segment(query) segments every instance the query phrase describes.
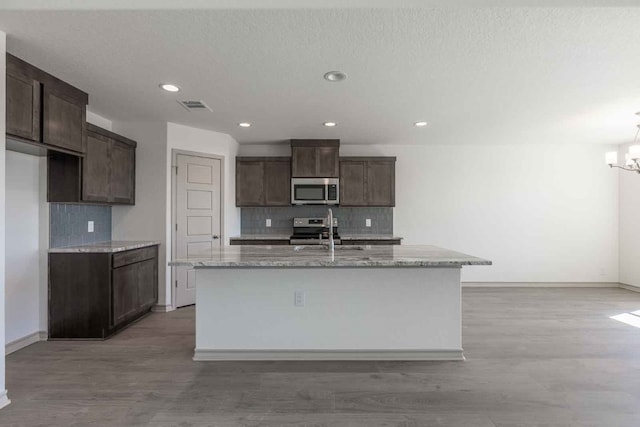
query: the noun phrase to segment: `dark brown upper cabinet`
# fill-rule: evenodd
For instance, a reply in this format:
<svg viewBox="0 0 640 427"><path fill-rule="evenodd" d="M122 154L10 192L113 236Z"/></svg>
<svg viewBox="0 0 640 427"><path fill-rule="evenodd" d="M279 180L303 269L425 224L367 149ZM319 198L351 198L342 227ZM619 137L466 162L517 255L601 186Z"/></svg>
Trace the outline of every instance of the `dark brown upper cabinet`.
<svg viewBox="0 0 640 427"><path fill-rule="evenodd" d="M350 206L391 207L395 206L395 157L341 157L340 162L340 206Z"/></svg>
<svg viewBox="0 0 640 427"><path fill-rule="evenodd" d="M135 204L135 154L136 144L135 142L119 136L114 136L111 141L110 164L110 202L116 204Z"/></svg>
<svg viewBox="0 0 640 427"><path fill-rule="evenodd" d="M84 153L87 135L86 130L86 106L87 104L76 98L76 89L64 84L45 84L43 87L43 143L76 152Z"/></svg>
<svg viewBox="0 0 640 427"><path fill-rule="evenodd" d="M87 124L88 132L85 157L80 157L65 153L51 152L48 157L48 201L63 203L89 203L122 204L131 205L135 204L135 158L136 142L91 124Z"/></svg>
<svg viewBox="0 0 640 427"><path fill-rule="evenodd" d="M89 131L87 140L86 153L85 157L82 162L82 201L102 202L107 203L110 198L110 162L111 140L98 134Z"/></svg>
<svg viewBox="0 0 640 427"><path fill-rule="evenodd" d="M290 206L291 202L290 196L291 182L291 159L287 157L236 157L236 206L243 207Z"/></svg>
<svg viewBox="0 0 640 427"><path fill-rule="evenodd" d="M303 178L307 177L314 178L337 178L339 175L339 140L291 140L292 158L291 176L297 178Z"/></svg>
<svg viewBox="0 0 640 427"><path fill-rule="evenodd" d="M8 63L7 68L6 91L6 109L7 113L6 122L6 133L15 136L31 141L40 142L40 121L41 93L40 82L36 80L27 74L23 73Z"/></svg>
<svg viewBox="0 0 640 427"><path fill-rule="evenodd" d="M7 121L6 134L21 141L39 143L51 148L70 153L85 153L87 133L86 124L86 106L88 102L88 95L76 88L12 55L7 54L7 73L6 77L7 93Z"/></svg>

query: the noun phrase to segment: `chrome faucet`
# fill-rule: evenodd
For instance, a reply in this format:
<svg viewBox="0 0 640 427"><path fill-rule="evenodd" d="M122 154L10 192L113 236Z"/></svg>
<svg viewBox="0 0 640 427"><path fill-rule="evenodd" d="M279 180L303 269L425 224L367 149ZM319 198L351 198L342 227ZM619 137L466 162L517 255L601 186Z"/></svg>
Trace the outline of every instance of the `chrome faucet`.
<svg viewBox="0 0 640 427"><path fill-rule="evenodd" d="M326 218L329 224L329 234L328 236L329 240L328 245L328 249L333 253L335 249L334 235L333 228L334 220L333 213L331 208L328 209L328 214L327 218Z"/></svg>

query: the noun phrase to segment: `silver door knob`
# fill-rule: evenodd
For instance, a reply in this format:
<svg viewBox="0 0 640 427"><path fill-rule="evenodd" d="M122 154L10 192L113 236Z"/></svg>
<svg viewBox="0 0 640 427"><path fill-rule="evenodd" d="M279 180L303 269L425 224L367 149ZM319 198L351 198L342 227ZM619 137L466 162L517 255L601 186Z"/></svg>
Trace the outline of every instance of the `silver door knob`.
<svg viewBox="0 0 640 427"><path fill-rule="evenodd" d="M215 239L219 239L219 236L218 235L214 235L213 234L212 239L217 240Z"/></svg>

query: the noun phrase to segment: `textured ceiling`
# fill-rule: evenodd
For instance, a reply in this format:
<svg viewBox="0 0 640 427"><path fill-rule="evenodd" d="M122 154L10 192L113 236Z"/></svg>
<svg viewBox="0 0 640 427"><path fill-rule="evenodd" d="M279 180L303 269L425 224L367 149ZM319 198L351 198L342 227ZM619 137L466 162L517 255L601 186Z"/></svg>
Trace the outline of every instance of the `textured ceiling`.
<svg viewBox="0 0 640 427"><path fill-rule="evenodd" d="M348 143L446 144L501 143L624 143L633 136L640 103L639 69L640 9L598 8L382 8L372 9L338 9L83 11L0 11L0 30L7 31L9 51L90 93L90 110L115 120L162 120L228 133L242 143L279 141L291 138L339 138ZM214 112L187 112L175 99L203 99ZM343 83L327 83L321 76L328 70L343 70L350 77ZM166 93L157 88L160 82L176 82L183 90L179 95ZM412 123L423 119L430 123L426 128L414 128ZM239 121L249 121L254 125L247 130L238 128ZM324 121L337 121L335 129L322 127Z"/></svg>

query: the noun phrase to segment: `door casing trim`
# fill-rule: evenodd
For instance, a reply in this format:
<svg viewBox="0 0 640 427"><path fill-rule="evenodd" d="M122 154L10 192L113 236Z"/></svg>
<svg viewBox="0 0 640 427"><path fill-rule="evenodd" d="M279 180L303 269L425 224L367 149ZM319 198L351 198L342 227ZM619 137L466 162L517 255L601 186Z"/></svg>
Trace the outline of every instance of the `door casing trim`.
<svg viewBox="0 0 640 427"><path fill-rule="evenodd" d="M177 173L175 173L177 166L177 157L180 155L220 160L220 224L221 236L220 234L221 245L225 246L226 233L224 216L225 208L224 199L225 201L225 156L213 154L177 149L172 149L171 172L171 221L170 225L171 235L171 248L170 259L172 259L177 252L177 237L175 232L175 228L177 223ZM176 280L175 267L168 267L170 271L171 280L170 284L171 292L171 298L170 298L172 309L178 308L176 304L176 289L175 282Z"/></svg>

